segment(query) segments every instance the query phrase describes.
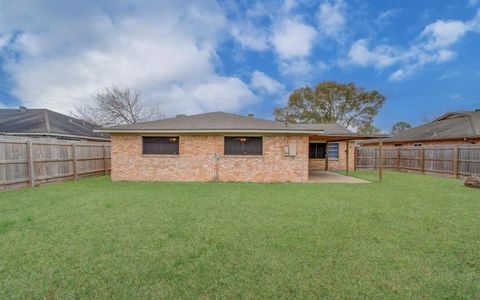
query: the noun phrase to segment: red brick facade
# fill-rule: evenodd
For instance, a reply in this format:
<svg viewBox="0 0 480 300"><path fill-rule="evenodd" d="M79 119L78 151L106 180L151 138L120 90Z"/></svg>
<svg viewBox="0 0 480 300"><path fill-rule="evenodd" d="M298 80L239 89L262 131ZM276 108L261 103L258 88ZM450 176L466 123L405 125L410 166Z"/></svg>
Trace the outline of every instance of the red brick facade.
<svg viewBox="0 0 480 300"><path fill-rule="evenodd" d="M287 138L283 135L263 135L263 156L225 156L223 148L224 137L220 135L179 135L179 155L142 155L142 137L138 135L112 135L112 180L145 181L214 181L273 182L307 182L309 166L308 153L308 135L291 135ZM296 156L285 156L284 148L288 145L296 145Z"/></svg>

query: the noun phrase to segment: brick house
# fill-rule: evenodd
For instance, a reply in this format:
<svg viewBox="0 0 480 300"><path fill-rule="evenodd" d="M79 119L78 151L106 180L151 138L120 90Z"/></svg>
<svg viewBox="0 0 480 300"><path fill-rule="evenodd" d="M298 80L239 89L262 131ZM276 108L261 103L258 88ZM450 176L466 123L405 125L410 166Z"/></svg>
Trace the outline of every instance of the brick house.
<svg viewBox="0 0 480 300"><path fill-rule="evenodd" d="M353 169L354 161L354 146L349 140L358 139L359 135L338 124L295 124L256 118L252 116L242 116L220 112L215 112L188 116L182 115L169 119L110 127L98 131L111 134L112 152L112 180L145 181L214 181L273 182L308 182L309 170L338 170Z"/></svg>
<svg viewBox="0 0 480 300"><path fill-rule="evenodd" d="M387 146L394 146L398 147L407 146L421 146L455 144L480 144L480 109L473 111L449 112L430 122L404 131L394 135L393 137L383 139L383 144ZM363 146L378 146L378 140L371 140L360 143Z"/></svg>

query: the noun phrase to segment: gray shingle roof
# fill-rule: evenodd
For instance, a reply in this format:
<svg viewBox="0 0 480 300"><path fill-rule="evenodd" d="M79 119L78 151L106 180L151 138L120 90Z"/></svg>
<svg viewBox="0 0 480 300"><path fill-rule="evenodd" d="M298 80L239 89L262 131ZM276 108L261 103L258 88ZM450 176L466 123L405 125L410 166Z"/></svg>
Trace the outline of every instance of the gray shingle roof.
<svg viewBox="0 0 480 300"><path fill-rule="evenodd" d="M440 140L447 139L470 138L480 138L480 111L463 111L461 112L450 112L429 123L427 123L399 133L390 138L384 139L384 142L422 141L427 140Z"/></svg>
<svg viewBox="0 0 480 300"><path fill-rule="evenodd" d="M353 134L349 129L337 124L298 124L288 123L286 126L285 122L275 121L246 116L242 116L223 112L213 112L188 116L178 116L174 118L124 125L110 127L102 129L103 132L154 131L195 131L199 132L204 131L227 131L232 130L239 131L243 130L248 131L264 131L301 132L320 132L331 135L336 134Z"/></svg>
<svg viewBox="0 0 480 300"><path fill-rule="evenodd" d="M103 133L99 133L92 131L100 127L93 124L65 115L46 109L0 109L0 134L30 134L50 136L59 136L84 138L103 139L109 139L110 135Z"/></svg>

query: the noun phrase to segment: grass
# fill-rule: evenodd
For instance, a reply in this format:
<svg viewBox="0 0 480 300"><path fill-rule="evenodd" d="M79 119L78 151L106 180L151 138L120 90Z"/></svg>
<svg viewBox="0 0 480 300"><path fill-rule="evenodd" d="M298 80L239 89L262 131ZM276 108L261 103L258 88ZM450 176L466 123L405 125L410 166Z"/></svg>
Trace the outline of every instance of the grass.
<svg viewBox="0 0 480 300"><path fill-rule="evenodd" d="M259 184L224 183L112 183L107 176L9 192L0 193L0 299L48 298L99 298L122 299L145 298L334 298L444 299L480 298L480 191L464 188L461 181L420 175L386 172L384 181L367 184ZM376 173L356 171L355 176L374 180Z"/></svg>

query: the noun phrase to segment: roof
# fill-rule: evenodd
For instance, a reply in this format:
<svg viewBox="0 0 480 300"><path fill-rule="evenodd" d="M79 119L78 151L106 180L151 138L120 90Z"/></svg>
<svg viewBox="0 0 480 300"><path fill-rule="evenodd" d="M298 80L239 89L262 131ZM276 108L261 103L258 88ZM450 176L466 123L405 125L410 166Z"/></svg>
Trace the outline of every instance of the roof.
<svg viewBox="0 0 480 300"><path fill-rule="evenodd" d="M96 139L107 140L111 138L108 134L95 132L92 130L99 128L99 126L62 114L46 109L24 109L0 109L0 134L19 135L31 135L54 136L73 138Z"/></svg>
<svg viewBox="0 0 480 300"><path fill-rule="evenodd" d="M387 138L382 141L387 142L397 142L420 141L453 139L474 138L480 138L480 111L462 111L458 112L450 112L445 114L433 121L404 131L396 134L391 138ZM372 141L366 142L371 144Z"/></svg>
<svg viewBox="0 0 480 300"><path fill-rule="evenodd" d="M313 133L331 135L355 135L345 127L337 124L297 124L263 119L254 117L237 115L223 112L212 112L188 116L182 115L172 118L154 121L115 126L96 130L98 132L120 133L121 132L264 132L287 133L295 132L296 133Z"/></svg>

